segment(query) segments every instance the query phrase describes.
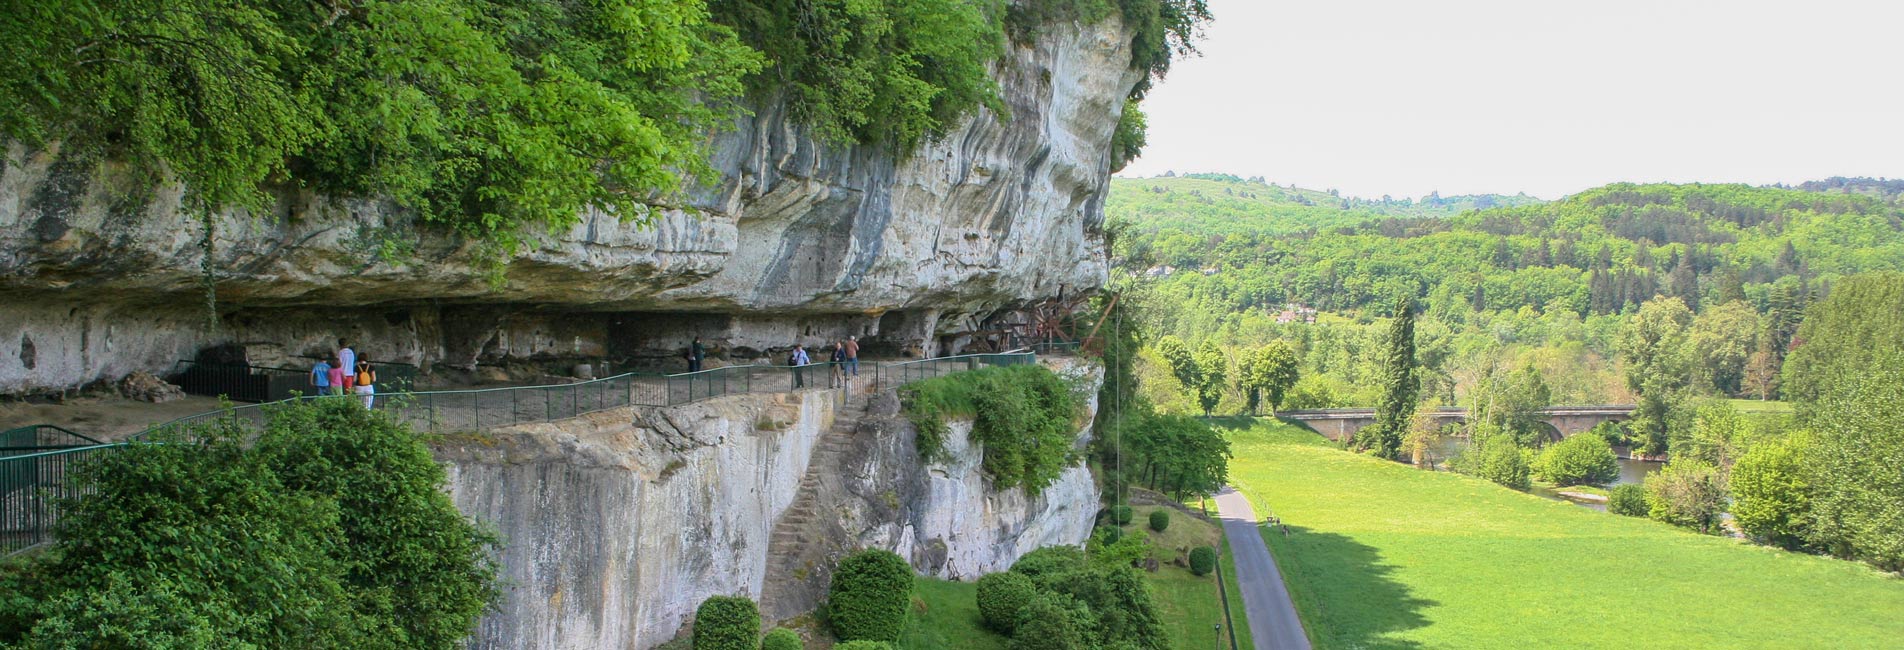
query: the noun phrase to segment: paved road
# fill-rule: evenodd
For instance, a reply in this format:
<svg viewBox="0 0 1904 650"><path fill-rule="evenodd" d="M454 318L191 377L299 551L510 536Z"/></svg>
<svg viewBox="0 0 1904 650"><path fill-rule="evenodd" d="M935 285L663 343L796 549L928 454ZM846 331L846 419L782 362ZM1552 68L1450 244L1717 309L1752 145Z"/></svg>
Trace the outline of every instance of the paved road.
<svg viewBox="0 0 1904 650"><path fill-rule="evenodd" d="M1258 530L1256 513L1244 496L1226 485L1215 498L1226 537L1230 543L1248 621L1256 650L1307 650L1311 648L1279 570Z"/></svg>

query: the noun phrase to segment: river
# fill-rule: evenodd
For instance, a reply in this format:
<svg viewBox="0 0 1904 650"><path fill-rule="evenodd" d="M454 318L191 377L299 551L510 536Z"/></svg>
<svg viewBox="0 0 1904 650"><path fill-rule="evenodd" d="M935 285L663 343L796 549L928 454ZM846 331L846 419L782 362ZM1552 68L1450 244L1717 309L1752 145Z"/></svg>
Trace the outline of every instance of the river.
<svg viewBox="0 0 1904 650"><path fill-rule="evenodd" d="M1662 462L1618 458L1619 476L1613 483L1601 486L1607 488L1623 484L1642 484L1646 477L1658 471L1665 464ZM1528 491L1536 495L1555 500L1571 503L1592 509L1605 511L1606 507L1604 500L1584 499L1571 498L1562 494L1567 488L1554 489L1537 485ZM1467 438L1445 438L1441 444L1435 464L1440 469L1447 469L1447 461L1469 445Z"/></svg>

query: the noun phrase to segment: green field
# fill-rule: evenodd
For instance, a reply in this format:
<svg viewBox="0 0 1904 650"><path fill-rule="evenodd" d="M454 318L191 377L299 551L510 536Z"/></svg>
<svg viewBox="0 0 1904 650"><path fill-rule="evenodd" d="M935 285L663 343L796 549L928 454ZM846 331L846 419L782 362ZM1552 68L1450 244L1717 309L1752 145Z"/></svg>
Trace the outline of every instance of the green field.
<svg viewBox="0 0 1904 650"><path fill-rule="evenodd" d="M1655 522L1617 516L1519 493L1456 474L1427 472L1338 450L1308 431L1270 420L1233 433L1232 483L1249 497L1259 512L1276 512L1296 531L1294 536L1266 535L1317 648L1904 648L1904 582L1861 565L1765 548L1725 538L1698 535Z"/></svg>
<svg viewBox="0 0 1904 650"><path fill-rule="evenodd" d="M1008 639L985 628L976 606L976 583L947 581L921 577L915 581L914 609L908 623L908 628L897 647L903 650L934 650L947 649L1002 650L1008 646Z"/></svg>

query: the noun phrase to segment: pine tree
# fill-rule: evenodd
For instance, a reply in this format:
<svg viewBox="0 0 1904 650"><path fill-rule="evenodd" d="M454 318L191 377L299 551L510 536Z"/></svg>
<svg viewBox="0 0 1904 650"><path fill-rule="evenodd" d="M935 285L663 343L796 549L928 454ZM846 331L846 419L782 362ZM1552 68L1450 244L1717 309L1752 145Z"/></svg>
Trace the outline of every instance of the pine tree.
<svg viewBox="0 0 1904 650"><path fill-rule="evenodd" d="M1418 403L1420 384L1417 374L1418 365L1415 353L1414 304L1410 296L1402 296L1397 302L1382 359L1383 395L1376 408L1375 422L1358 434L1358 447L1370 450L1377 456L1388 459L1397 459L1403 437L1409 428Z"/></svg>

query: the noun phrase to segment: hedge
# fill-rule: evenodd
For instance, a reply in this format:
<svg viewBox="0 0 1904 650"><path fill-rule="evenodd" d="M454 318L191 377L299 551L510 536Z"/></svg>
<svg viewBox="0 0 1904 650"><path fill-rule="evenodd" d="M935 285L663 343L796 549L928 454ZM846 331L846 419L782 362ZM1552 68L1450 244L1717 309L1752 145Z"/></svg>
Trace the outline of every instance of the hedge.
<svg viewBox="0 0 1904 650"><path fill-rule="evenodd" d="M1120 526L1127 525L1132 521L1134 516L1132 508L1126 505L1119 505L1111 508L1111 515L1113 523Z"/></svg>
<svg viewBox="0 0 1904 650"><path fill-rule="evenodd" d="M1029 601L1037 595L1037 590L1031 578L1021 573L1006 572L985 575L976 582L976 604L982 618L988 626L1003 634L1010 635L1016 627L1019 613Z"/></svg>
<svg viewBox="0 0 1904 650"><path fill-rule="evenodd" d="M756 650L759 646L760 616L756 605L750 598L735 596L713 596L703 601L696 611L692 639L693 650Z"/></svg>
<svg viewBox="0 0 1904 650"><path fill-rule="evenodd" d="M1168 529L1170 522L1170 516L1168 512L1163 510L1157 510L1150 513L1149 518L1149 526L1153 531L1162 532Z"/></svg>
<svg viewBox="0 0 1904 650"><path fill-rule="evenodd" d="M845 557L836 568L829 591L828 617L837 637L843 641L866 640L896 642L904 630L913 584L913 574L908 563L890 550L870 549Z"/></svg>
<svg viewBox="0 0 1904 650"><path fill-rule="evenodd" d="M1207 575L1215 570L1217 559L1217 552L1214 547L1204 546L1192 550L1189 557L1190 570L1197 576Z"/></svg>
<svg viewBox="0 0 1904 650"><path fill-rule="evenodd" d="M804 642L797 632L783 628L778 628L769 632L762 640L759 650L804 650Z"/></svg>

